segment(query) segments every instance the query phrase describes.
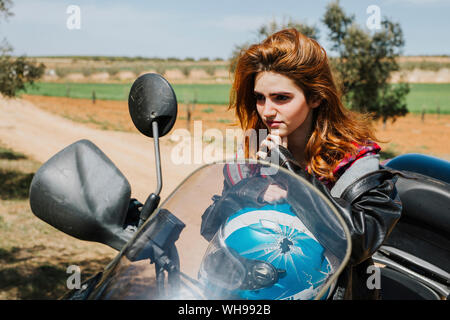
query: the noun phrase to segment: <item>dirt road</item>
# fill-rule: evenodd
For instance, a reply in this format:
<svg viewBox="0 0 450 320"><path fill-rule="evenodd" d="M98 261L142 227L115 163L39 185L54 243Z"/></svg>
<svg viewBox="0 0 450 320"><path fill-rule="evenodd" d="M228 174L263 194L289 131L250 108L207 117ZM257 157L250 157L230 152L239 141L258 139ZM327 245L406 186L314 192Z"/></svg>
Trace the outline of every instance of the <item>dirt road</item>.
<svg viewBox="0 0 450 320"><path fill-rule="evenodd" d="M153 145L153 140L142 135L134 133L99 130L88 127L82 124L76 123L38 108L31 103L20 99L7 100L0 97L0 140L9 147L43 163L63 148L81 139L88 139L98 146L114 163L128 179L132 187L132 196L138 198L142 203L148 195L156 190L156 175ZM168 137L163 137L160 142L163 183L161 195L163 199L191 172L202 164L174 164L171 158L171 154L174 144Z"/></svg>

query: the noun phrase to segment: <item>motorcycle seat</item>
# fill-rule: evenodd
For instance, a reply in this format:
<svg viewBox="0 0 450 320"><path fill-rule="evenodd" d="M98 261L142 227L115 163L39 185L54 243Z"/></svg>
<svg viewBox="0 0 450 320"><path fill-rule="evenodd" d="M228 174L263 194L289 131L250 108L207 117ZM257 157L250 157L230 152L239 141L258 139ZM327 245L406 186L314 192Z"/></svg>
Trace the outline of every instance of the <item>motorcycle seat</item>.
<svg viewBox="0 0 450 320"><path fill-rule="evenodd" d="M412 179L401 177L400 176L396 184L396 188L403 205L402 216L419 224L425 224L437 231L445 235L450 235L450 184L416 173L406 172Z"/></svg>
<svg viewBox="0 0 450 320"><path fill-rule="evenodd" d="M450 184L442 180L416 172L404 170L403 171L408 178L400 176L396 184L396 188L403 205L402 216L394 229L383 245L389 245L414 255L437 266L441 267L445 271L450 272ZM398 165L395 169L402 170Z"/></svg>
<svg viewBox="0 0 450 320"><path fill-rule="evenodd" d="M406 154L395 158L387 162L384 166L394 169L402 171L413 179L408 179L403 177L399 177L396 187L403 205L403 210L402 215L408 219L416 222L420 224L424 223L434 229L441 232L445 235L450 234L450 162L433 157L419 154Z"/></svg>
<svg viewBox="0 0 450 320"><path fill-rule="evenodd" d="M450 184L450 162L445 160L430 156L421 154L404 154L391 159L384 163L383 165L393 169L418 173L447 183Z"/></svg>

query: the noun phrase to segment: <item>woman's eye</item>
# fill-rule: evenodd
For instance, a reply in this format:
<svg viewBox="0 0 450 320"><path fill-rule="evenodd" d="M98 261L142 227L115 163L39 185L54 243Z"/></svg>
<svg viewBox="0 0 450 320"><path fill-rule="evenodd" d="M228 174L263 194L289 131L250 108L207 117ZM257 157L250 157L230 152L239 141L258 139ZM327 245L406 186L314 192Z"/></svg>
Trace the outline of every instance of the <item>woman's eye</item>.
<svg viewBox="0 0 450 320"><path fill-rule="evenodd" d="M276 98L276 100L281 101L285 101L289 99L289 97L284 95L277 95Z"/></svg>
<svg viewBox="0 0 450 320"><path fill-rule="evenodd" d="M264 96L260 94L256 94L255 97L256 101L260 101L264 99Z"/></svg>

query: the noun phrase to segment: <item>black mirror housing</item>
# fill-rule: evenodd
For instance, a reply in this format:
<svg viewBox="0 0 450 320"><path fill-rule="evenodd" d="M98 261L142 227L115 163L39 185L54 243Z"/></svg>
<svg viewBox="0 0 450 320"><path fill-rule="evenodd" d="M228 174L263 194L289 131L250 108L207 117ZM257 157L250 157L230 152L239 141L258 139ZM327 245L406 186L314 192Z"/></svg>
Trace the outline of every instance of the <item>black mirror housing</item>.
<svg viewBox="0 0 450 320"><path fill-rule="evenodd" d="M135 126L143 134L153 139L152 122L156 121L158 124L158 131L159 137L166 135L172 128L176 120L178 107L175 93L168 81L158 74L151 73L147 73L136 79L130 90L128 102L130 115Z"/></svg>
<svg viewBox="0 0 450 320"><path fill-rule="evenodd" d="M99 242L107 245L119 251L132 236L134 232L125 229L125 225L131 192L131 187L128 181L108 157L96 146L88 140L80 140L63 149L41 166L34 176L30 186L30 204L32 212L39 218L65 233L82 240Z"/></svg>

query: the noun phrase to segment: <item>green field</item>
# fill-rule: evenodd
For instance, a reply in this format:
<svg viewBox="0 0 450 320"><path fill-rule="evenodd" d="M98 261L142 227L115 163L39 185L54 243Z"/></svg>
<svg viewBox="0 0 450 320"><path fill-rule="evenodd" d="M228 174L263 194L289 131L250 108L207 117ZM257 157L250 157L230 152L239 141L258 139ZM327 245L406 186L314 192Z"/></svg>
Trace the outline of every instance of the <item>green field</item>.
<svg viewBox="0 0 450 320"><path fill-rule="evenodd" d="M108 84L94 83L60 83L40 82L33 86L28 86L26 93L34 95L65 97L91 99L94 91L96 99L105 100L127 100L132 83L127 84L113 83ZM219 105L228 104L230 84L172 84L179 103L191 103L195 100L197 104L211 104Z"/></svg>
<svg viewBox="0 0 450 320"><path fill-rule="evenodd" d="M436 113L438 108L440 113L450 114L450 84L447 83L443 84L410 84L410 92L407 97L408 110L413 113L421 113L423 109L428 113Z"/></svg>
<svg viewBox="0 0 450 320"><path fill-rule="evenodd" d="M36 86L27 88L27 94L91 99L94 90L97 99L108 100L127 100L131 84L121 84L113 83L109 84L93 83L53 83L39 82ZM428 113L436 113L438 108L440 113L446 114L450 114L450 84L410 84L410 92L407 97L408 110L413 113L421 113L423 109ZM228 104L230 84L172 84L179 103L192 103L195 98L197 104L215 104L224 105Z"/></svg>

